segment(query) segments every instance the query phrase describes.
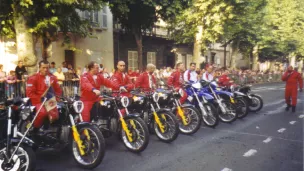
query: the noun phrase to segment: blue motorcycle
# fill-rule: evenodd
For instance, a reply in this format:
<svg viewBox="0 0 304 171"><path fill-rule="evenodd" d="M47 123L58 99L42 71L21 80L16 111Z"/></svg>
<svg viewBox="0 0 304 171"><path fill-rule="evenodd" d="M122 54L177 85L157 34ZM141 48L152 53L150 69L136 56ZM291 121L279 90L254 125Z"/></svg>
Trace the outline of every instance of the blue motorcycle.
<svg viewBox="0 0 304 171"><path fill-rule="evenodd" d="M211 95L215 98L210 102L214 102L213 103L217 110L219 119L223 122L228 123L230 123L236 120L238 116L236 109L236 105L235 100L232 93L226 91L222 91L221 89L217 87L217 85L215 81L209 82L202 80L200 82L203 88L200 90L203 92Z"/></svg>
<svg viewBox="0 0 304 171"><path fill-rule="evenodd" d="M201 89L202 87L200 83L198 82L199 83L195 83L191 84L191 83L185 85L185 92L186 90L188 96L187 101L189 103L190 103L196 107L201 113L203 121L208 127L215 127L218 123L219 120L217 111L213 104L212 104L214 100L214 97L211 95L202 91Z"/></svg>

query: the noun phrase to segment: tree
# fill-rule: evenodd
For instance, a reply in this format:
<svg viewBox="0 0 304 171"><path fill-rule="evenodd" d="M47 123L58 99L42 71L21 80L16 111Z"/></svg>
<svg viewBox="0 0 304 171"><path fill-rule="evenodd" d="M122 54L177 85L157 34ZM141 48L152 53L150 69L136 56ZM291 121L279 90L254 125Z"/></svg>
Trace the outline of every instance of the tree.
<svg viewBox="0 0 304 171"><path fill-rule="evenodd" d="M195 0L192 5L188 8L180 15L176 17L176 20L171 21L171 28L174 36L174 40L181 43L194 43L193 58L193 62L199 63L200 53L202 49L206 49L206 45L212 42L216 42L219 38L224 32L223 26L225 22L229 19L233 18L233 13L232 15L233 8L239 1L229 0Z"/></svg>
<svg viewBox="0 0 304 171"><path fill-rule="evenodd" d="M43 55L46 59L47 55L47 49L52 41L55 39L59 29L65 33L70 32L80 33L86 36L87 28L86 22L81 21L77 13L77 10L83 11L85 10L100 9L102 2L98 0L76 1L78 0L2 0L0 7L0 12L1 28L0 33L10 38L16 38L18 59L24 61L24 63L30 73L34 73L36 71L37 57L34 52L34 44L35 46L34 38L37 39L41 37L43 40Z"/></svg>
<svg viewBox="0 0 304 171"><path fill-rule="evenodd" d="M111 10L115 19L121 24L122 28L134 35L136 41L138 54L138 67L142 69L142 46L143 48L142 39L142 33L152 29L157 21L160 19L166 21L173 18L187 7L190 1L184 0L145 0L147 1L139 0L123 0L125 1L117 0L108 0Z"/></svg>

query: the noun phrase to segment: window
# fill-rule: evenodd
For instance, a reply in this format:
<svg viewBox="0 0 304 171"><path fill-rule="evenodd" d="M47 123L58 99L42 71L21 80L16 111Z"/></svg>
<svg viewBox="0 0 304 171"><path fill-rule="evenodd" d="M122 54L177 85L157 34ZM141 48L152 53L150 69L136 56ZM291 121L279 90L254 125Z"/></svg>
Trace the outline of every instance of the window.
<svg viewBox="0 0 304 171"><path fill-rule="evenodd" d="M151 63L155 65L156 65L156 52L147 52L147 64Z"/></svg>
<svg viewBox="0 0 304 171"><path fill-rule="evenodd" d="M103 7L102 12L102 28L107 28L108 23L107 22L107 7Z"/></svg>
<svg viewBox="0 0 304 171"><path fill-rule="evenodd" d="M192 59L193 61L193 56L189 54L186 55L187 61L186 68L188 68L189 67L191 62L193 62Z"/></svg>
<svg viewBox="0 0 304 171"><path fill-rule="evenodd" d="M128 69L132 70L133 71L137 70L138 68L138 52L136 51L128 51Z"/></svg>

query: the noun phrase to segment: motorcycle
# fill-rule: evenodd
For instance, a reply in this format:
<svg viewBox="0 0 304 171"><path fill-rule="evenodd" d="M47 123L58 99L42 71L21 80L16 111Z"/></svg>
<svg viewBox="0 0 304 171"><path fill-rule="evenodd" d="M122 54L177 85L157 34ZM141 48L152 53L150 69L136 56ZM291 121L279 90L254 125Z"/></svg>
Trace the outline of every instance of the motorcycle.
<svg viewBox="0 0 304 171"><path fill-rule="evenodd" d="M213 104L207 100L213 99L214 98L210 95L201 91L201 84L199 83L195 83L193 84L186 84L186 91L188 95L188 99L187 97L188 102L194 105L201 113L203 121L207 126L211 127L215 127L218 123L218 114Z"/></svg>
<svg viewBox="0 0 304 171"><path fill-rule="evenodd" d="M202 80L200 82L203 88L202 89L203 92L211 94L214 98L213 103L215 106L217 110L219 118L222 122L229 123L230 123L236 120L238 115L237 115L235 103L235 99L233 98L233 94L229 92L223 91L222 91L218 88L216 83L215 81L209 82Z"/></svg>
<svg viewBox="0 0 304 171"><path fill-rule="evenodd" d="M119 133L125 146L129 151L138 153L144 151L148 145L149 141L149 135L148 128L144 121L140 117L139 113L130 113L127 107L129 106L130 102L129 98L125 96L119 98L121 92L114 92L111 93L118 93L119 95L115 96L109 95L111 92L105 92L101 95L101 99L99 103L95 103L91 112L92 123L95 123L103 133L105 137L110 137L114 133Z"/></svg>
<svg viewBox="0 0 304 171"><path fill-rule="evenodd" d="M34 171L36 167L36 156L32 148L34 144L34 142L26 136L28 134L23 134L17 131L17 124L20 119L22 119L23 115L20 111L24 104L30 99L26 98L22 99L23 98L15 98L15 99L0 103L0 163L0 170L7 171Z"/></svg>
<svg viewBox="0 0 304 171"><path fill-rule="evenodd" d="M249 112L249 106L246 95L243 93L235 89L235 85L231 85L229 86L224 86L223 85L222 90L227 91L233 93L234 99L235 99L236 111L238 115L238 118L243 118L247 116Z"/></svg>
<svg viewBox="0 0 304 171"><path fill-rule="evenodd" d="M95 168L102 162L105 152L105 141L103 136L99 129L95 125L88 123L83 122L79 122L75 120L76 116L81 119L81 113L83 109L83 103L80 101L73 101L67 98L61 98L61 102L58 102L57 106L59 113L59 119L52 123L47 119L44 124L40 129L38 135L35 136L40 138L37 143L39 149L57 149L62 150L71 148L72 153L74 158L77 164L81 167L85 169L91 169ZM41 107L37 111L35 115L27 109L32 107L28 104L28 108L24 108L22 120L18 124L21 131L20 132L27 134L29 131L33 137L33 130L32 126L37 116L41 109L44 105L47 99L44 97Z"/></svg>
<svg viewBox="0 0 304 171"><path fill-rule="evenodd" d="M164 108L168 108L172 110L174 114L175 113L176 113L176 117L179 123L179 129L181 133L189 135L193 134L199 130L201 123L201 119L202 117L200 113L193 105L189 104L181 104L179 99L183 96L183 91L184 90L180 89L178 91L173 88L171 89L173 90L157 89L156 92L160 94L159 95L160 99L159 100L160 107Z"/></svg>
<svg viewBox="0 0 304 171"><path fill-rule="evenodd" d="M252 112L256 112L260 111L263 107L263 100L261 96L260 95L251 93L251 85L240 85L242 86L235 87L235 91L236 90L245 94L246 95L245 97L249 105L249 111Z"/></svg>
<svg viewBox="0 0 304 171"><path fill-rule="evenodd" d="M159 103L158 105L159 95L157 92L143 92L139 90L136 91L131 91L132 96L133 94L132 100L132 104L129 109L132 110L140 112L145 121L149 127L150 128L155 132L157 137L162 141L168 143L174 141L177 137L179 132L178 127L178 122L175 116L170 110L171 109L164 108L160 108Z"/></svg>

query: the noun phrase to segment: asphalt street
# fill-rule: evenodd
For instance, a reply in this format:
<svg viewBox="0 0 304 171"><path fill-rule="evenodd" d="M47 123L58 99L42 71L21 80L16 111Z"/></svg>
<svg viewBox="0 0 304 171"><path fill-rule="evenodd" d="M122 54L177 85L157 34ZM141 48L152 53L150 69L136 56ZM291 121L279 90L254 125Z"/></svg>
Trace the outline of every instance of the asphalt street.
<svg viewBox="0 0 304 171"><path fill-rule="evenodd" d="M270 83L253 86L254 92L261 95L264 101L264 107L259 113L250 113L246 118L238 120L230 124L221 123L214 129L208 128L203 124L198 132L192 136L180 135L177 140L169 144L160 142L155 135L150 135L150 142L146 150L140 154L134 154L126 150L122 143L116 137L112 137L106 140L107 148L106 154L102 163L96 170L111 171L179 171L303 171L303 133L304 129L303 125L304 113L304 93L301 93L298 97L297 113L285 112L284 93L284 84L280 83ZM38 165L37 169L43 171L81 171L70 154L54 152L40 152L37 157L38 161Z"/></svg>

